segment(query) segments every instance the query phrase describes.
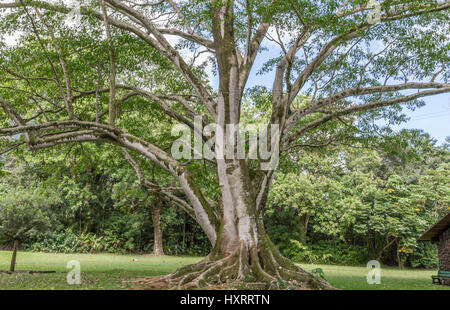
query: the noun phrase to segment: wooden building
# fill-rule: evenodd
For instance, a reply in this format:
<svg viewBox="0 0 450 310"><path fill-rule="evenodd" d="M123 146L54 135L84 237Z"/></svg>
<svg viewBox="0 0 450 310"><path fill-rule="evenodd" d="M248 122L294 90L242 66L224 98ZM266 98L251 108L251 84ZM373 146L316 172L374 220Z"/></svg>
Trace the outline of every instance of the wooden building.
<svg viewBox="0 0 450 310"><path fill-rule="evenodd" d="M418 240L421 241L430 241L437 245L439 264L439 271L438 275L450 275L450 213L443 218L426 231ZM439 278L435 276L434 278Z"/></svg>

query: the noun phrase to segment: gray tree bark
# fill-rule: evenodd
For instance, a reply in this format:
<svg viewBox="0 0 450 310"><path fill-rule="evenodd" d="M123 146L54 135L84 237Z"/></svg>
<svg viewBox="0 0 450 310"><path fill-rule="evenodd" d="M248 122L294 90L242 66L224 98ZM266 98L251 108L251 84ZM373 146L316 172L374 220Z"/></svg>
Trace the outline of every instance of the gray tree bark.
<svg viewBox="0 0 450 310"><path fill-rule="evenodd" d="M162 202L160 198L161 197L157 197L155 202L152 206L151 210L152 214L152 218L154 230L154 238L153 255L157 256L166 255L164 254L163 245L163 240L160 215L162 206Z"/></svg>

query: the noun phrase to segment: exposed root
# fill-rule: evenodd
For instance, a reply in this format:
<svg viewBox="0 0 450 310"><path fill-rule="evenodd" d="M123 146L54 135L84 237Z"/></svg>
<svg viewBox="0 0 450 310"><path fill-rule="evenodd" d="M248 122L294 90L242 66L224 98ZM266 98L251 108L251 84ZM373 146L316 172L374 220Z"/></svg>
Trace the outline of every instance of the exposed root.
<svg viewBox="0 0 450 310"><path fill-rule="evenodd" d="M128 283L137 288L152 289L335 289L324 280L316 278L307 272L303 270L276 252L271 251L271 246L264 247L265 251L253 249L248 252L243 246L239 246L231 255L218 260L211 260L209 256L198 263L182 267L173 273L168 275L153 277L139 278Z"/></svg>

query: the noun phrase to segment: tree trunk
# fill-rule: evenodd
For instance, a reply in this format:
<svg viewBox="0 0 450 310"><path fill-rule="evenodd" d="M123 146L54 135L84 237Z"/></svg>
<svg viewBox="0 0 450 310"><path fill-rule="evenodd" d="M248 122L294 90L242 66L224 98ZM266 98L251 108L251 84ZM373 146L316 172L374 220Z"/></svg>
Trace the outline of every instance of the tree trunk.
<svg viewBox="0 0 450 310"><path fill-rule="evenodd" d="M386 241L385 239L386 244L385 245L379 252L377 256L377 260L381 262L382 260L382 256L385 251L396 241L396 238L393 238L390 242L389 240L390 236L388 235L386 235Z"/></svg>
<svg viewBox="0 0 450 310"><path fill-rule="evenodd" d="M186 215L184 212L183 217L183 224L182 241L182 247L183 251L185 251L186 245Z"/></svg>
<svg viewBox="0 0 450 310"><path fill-rule="evenodd" d="M211 6L213 18L213 32L219 77L219 87L216 110L215 155L221 198L217 204L208 202L196 188L192 179L183 171L179 172L173 169L172 173L183 188L194 210L193 216L207 235L213 247L212 252L203 260L197 264L185 266L169 275L142 280L150 288L178 288L183 289L211 287L218 288L276 289L289 288L311 288L315 289L332 288L327 282L313 276L282 256L271 241L265 231L263 221L264 208L273 175L273 170L251 168L253 163L242 158L240 150L241 142L237 127L240 123L241 101L248 72L242 66L242 60L238 56L236 48L231 42L235 42L233 23L233 1L226 1L224 6ZM276 107L270 123L282 127L287 112L286 105L281 104ZM270 142L266 140L266 152L269 144L271 151L270 163L272 163L274 151L271 144L280 140L280 136L270 137ZM255 164L267 164L268 160L259 158ZM259 149L259 156L264 157Z"/></svg>
<svg viewBox="0 0 450 310"><path fill-rule="evenodd" d="M401 271L404 268L402 258L401 252L400 254L397 250L397 259L398 263L398 267Z"/></svg>
<svg viewBox="0 0 450 310"><path fill-rule="evenodd" d="M160 255L164 255L163 247L162 232L161 226L160 215L162 204L160 197L156 197L156 200L151 209L152 214L152 218L154 230L154 240L153 255L160 256Z"/></svg>
<svg viewBox="0 0 450 310"><path fill-rule="evenodd" d="M301 216L299 222L299 227L300 241L304 244L306 244L307 238L307 231L309 220L309 215L307 214L305 214Z"/></svg>
<svg viewBox="0 0 450 310"><path fill-rule="evenodd" d="M13 272L15 271L16 259L18 247L18 241L16 240L14 240L13 248L13 252L11 260L10 271Z"/></svg>
<svg viewBox="0 0 450 310"><path fill-rule="evenodd" d="M219 227L216 232L217 238L212 251L205 259L196 264L182 267L172 274L143 280L137 280L137 283L144 284L150 288L177 288L182 289L203 288L209 286L218 287L256 289L267 289L302 288L321 289L332 288L328 283L311 275L280 254L265 232L263 221L263 209L258 205L254 187L241 168L237 164L234 171L229 164L228 172L221 181L222 199L221 203L222 215Z"/></svg>

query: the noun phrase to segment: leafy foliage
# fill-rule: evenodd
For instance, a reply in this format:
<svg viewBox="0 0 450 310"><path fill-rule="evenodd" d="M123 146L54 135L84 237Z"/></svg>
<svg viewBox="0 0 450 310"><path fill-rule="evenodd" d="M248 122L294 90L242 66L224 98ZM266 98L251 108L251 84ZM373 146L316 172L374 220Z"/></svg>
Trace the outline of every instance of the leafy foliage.
<svg viewBox="0 0 450 310"><path fill-rule="evenodd" d="M433 246L418 244L417 239L427 227L449 212L450 184L449 153L447 146L437 147L422 139L422 144L416 144L414 150L404 150L416 156L404 156L402 161L397 161L393 158L403 155L365 149L328 148L323 154L319 151L305 154L300 157L290 157L283 163L281 171L276 175L272 190L269 196L265 220L269 233L281 250L283 254L299 262L312 263L363 264L372 259L378 259L387 264L393 264L432 268L436 266L436 252ZM418 161L422 166L417 169Z"/></svg>
<svg viewBox="0 0 450 310"><path fill-rule="evenodd" d="M0 196L0 237L4 242L8 242L16 240L22 242L41 232L48 230L52 226L48 214L48 205L56 202L52 198L37 189L26 190L16 189Z"/></svg>

